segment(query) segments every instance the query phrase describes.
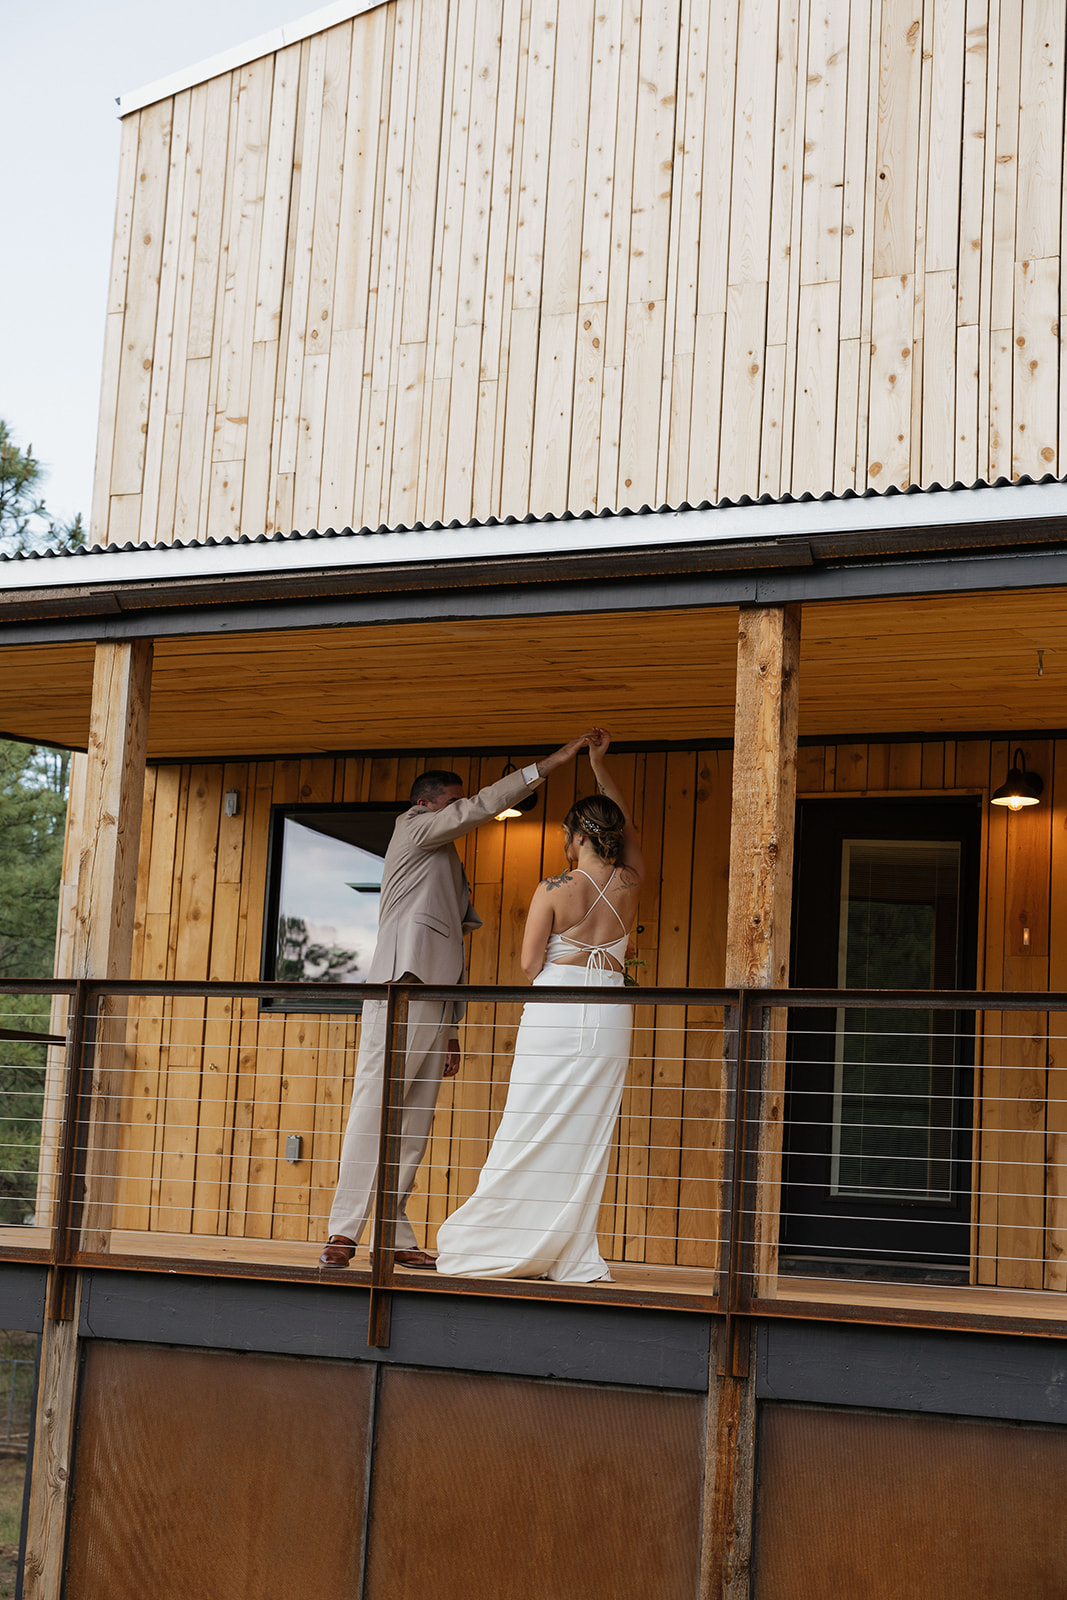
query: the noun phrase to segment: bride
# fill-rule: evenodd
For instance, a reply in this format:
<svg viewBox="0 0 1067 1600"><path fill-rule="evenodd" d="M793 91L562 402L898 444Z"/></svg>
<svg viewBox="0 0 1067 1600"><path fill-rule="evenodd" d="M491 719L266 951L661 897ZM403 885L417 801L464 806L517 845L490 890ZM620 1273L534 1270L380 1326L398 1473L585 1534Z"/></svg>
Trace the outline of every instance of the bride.
<svg viewBox="0 0 1067 1600"><path fill-rule="evenodd" d="M518 1030L506 1104L475 1191L438 1229L438 1273L470 1277L539 1277L579 1283L611 1279L597 1245L596 1224L629 1056L632 1013L623 1003L527 1003ZM522 967L536 986L623 986L625 953L646 868L625 800L604 765L610 739L606 731L594 728L588 751L599 794L576 801L562 825L568 870L539 884L529 909L522 950Z"/></svg>

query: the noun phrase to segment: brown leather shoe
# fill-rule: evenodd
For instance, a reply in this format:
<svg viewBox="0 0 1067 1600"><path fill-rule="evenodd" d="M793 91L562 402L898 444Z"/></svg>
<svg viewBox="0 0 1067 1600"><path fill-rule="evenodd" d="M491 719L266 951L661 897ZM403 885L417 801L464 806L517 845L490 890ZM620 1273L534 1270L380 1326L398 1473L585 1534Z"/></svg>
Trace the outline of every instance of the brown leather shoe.
<svg viewBox="0 0 1067 1600"><path fill-rule="evenodd" d="M356 1246L352 1241L344 1236L330 1236L319 1257L319 1266L334 1268L347 1268L352 1260Z"/></svg>
<svg viewBox="0 0 1067 1600"><path fill-rule="evenodd" d="M393 1260L394 1265L401 1266L411 1269L428 1270L436 1270L436 1258L428 1253L418 1249L407 1249L394 1252Z"/></svg>
<svg viewBox="0 0 1067 1600"><path fill-rule="evenodd" d="M394 1264L414 1269L436 1270L436 1258L428 1253L419 1249L397 1250L394 1255Z"/></svg>

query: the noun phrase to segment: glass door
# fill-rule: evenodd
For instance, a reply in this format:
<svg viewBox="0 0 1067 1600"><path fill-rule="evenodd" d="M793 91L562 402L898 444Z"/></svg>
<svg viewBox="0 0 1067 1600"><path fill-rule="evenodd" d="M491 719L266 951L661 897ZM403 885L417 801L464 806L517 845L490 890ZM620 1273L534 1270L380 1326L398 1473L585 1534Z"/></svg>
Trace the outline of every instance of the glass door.
<svg viewBox="0 0 1067 1600"><path fill-rule="evenodd" d="M932 1262L952 1270L968 1262L972 1036L971 1014L937 1009L843 1007L832 1010L793 1010L790 1030L782 1226L783 1256L802 1262L894 1263L896 1274L910 1264L926 1275ZM948 989L974 986L977 862L980 814L977 802L817 802L799 807L794 926L794 984L806 987Z"/></svg>

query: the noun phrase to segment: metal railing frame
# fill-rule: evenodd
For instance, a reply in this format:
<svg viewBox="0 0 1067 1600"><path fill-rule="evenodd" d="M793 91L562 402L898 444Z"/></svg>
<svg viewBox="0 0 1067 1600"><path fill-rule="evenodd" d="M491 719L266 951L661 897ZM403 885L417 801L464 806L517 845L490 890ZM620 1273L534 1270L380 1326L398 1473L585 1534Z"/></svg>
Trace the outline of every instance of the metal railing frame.
<svg viewBox="0 0 1067 1600"><path fill-rule="evenodd" d="M63 1115L56 1161L56 1190L48 1246L0 1246L0 1260L37 1261L52 1268L47 1315L59 1319L69 1315L71 1274L85 1267L323 1283L369 1290L369 1345L388 1345L393 1293L439 1292L692 1310L723 1318L722 1370L741 1377L748 1341L735 1335L739 1324L766 1317L957 1327L1063 1336L1066 1317L1053 1319L1007 1317L988 1307L997 1291L971 1285L976 1309L962 1312L865 1304L859 1279L854 1302L829 1305L758 1295L754 1270L759 1156L768 1082L770 1012L785 1008L954 1010L968 1012L1067 1012L1067 992L945 991L564 987L361 985L359 997L386 1000L386 1051L379 1167L369 1272L324 1273L320 1268L160 1256L123 1256L82 1250L78 1243L85 1198L82 1179L91 1105L97 1023L106 997L187 997L249 999L280 996L292 1003L306 997L308 1014L323 1012L324 991L330 994L329 1016L337 1019L339 998L351 1000L351 986L287 983L84 980L0 981L0 993L66 995L70 1001L65 1035L5 1028L5 1036L64 1048ZM725 1067L722 1124L730 1131L723 1148L719 1265L705 1293L518 1280L435 1280L430 1273L397 1279L394 1267L402 1089L402 1041L410 995L423 999L499 1003L610 1002L644 1007L722 1007Z"/></svg>

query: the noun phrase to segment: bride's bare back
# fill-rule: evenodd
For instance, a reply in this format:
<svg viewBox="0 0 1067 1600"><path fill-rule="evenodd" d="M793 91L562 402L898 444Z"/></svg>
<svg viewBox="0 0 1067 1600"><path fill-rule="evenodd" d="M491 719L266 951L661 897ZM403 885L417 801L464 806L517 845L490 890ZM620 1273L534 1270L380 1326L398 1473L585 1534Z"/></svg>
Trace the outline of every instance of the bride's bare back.
<svg viewBox="0 0 1067 1600"><path fill-rule="evenodd" d="M636 913L641 884L633 869L621 864L616 866L594 857L593 861L544 880L541 886L553 914L550 935L563 934L574 944L555 952L552 958L555 964L584 967L589 963L591 948L616 944L624 934L628 935ZM613 953L605 952L604 959L613 971L622 970L622 964Z"/></svg>
<svg viewBox="0 0 1067 1600"><path fill-rule="evenodd" d="M551 958L553 965L602 966L614 972L623 971L624 939L632 927L646 868L626 800L603 764L610 737L598 728L599 743L590 745L589 752L600 795L576 803L562 829L568 868L540 883L532 899L523 941L522 964L524 972L533 979L543 966L550 939L564 935L553 944ZM592 947L617 946L594 957Z"/></svg>

